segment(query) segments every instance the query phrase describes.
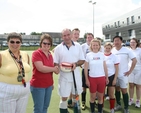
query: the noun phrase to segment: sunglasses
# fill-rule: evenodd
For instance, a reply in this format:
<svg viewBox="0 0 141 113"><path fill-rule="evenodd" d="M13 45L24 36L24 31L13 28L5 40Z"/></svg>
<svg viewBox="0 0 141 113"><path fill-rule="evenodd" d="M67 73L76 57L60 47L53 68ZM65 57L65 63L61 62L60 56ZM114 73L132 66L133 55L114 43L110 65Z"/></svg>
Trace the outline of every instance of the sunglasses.
<svg viewBox="0 0 141 113"><path fill-rule="evenodd" d="M51 45L51 43L41 42L45 45Z"/></svg>
<svg viewBox="0 0 141 113"><path fill-rule="evenodd" d="M10 43L12 44L17 43L15 44L20 44L21 42L20 41L16 41L16 42L11 40Z"/></svg>

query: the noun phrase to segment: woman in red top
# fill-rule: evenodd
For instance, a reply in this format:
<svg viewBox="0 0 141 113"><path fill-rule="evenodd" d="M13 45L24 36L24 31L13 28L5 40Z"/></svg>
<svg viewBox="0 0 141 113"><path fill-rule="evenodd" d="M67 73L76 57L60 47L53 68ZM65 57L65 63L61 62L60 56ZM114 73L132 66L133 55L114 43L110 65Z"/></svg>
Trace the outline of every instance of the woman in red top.
<svg viewBox="0 0 141 113"><path fill-rule="evenodd" d="M32 57L32 66L33 64L32 78L30 82L30 88L34 104L34 113L47 113L47 112L49 105L52 92L53 86L53 72L58 73L59 71L57 66L54 66L53 58L49 50L52 45L52 39L48 34L44 34L41 36L40 43L40 48L37 50L33 52Z"/></svg>

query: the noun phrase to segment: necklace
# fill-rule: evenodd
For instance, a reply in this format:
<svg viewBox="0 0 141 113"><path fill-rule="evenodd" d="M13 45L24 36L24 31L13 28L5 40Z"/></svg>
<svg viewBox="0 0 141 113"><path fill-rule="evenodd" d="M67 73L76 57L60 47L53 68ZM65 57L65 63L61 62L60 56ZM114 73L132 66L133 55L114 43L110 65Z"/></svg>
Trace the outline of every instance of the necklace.
<svg viewBox="0 0 141 113"><path fill-rule="evenodd" d="M25 73L22 61L22 58L20 54L19 57L19 61L18 58L16 58L14 54L13 54L11 50L9 50L9 52L13 59L18 69L18 73L17 80L19 82L23 82L21 83L25 86L23 87L26 87L26 83L23 77L25 77ZM18 66L18 64L19 64L19 65Z"/></svg>

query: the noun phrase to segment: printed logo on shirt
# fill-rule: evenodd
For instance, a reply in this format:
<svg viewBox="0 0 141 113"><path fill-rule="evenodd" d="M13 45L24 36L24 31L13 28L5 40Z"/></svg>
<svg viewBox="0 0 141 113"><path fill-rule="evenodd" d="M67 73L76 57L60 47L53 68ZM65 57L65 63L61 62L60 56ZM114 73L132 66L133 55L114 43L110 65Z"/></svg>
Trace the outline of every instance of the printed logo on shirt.
<svg viewBox="0 0 141 113"><path fill-rule="evenodd" d="M100 60L100 57L93 57L93 60Z"/></svg>

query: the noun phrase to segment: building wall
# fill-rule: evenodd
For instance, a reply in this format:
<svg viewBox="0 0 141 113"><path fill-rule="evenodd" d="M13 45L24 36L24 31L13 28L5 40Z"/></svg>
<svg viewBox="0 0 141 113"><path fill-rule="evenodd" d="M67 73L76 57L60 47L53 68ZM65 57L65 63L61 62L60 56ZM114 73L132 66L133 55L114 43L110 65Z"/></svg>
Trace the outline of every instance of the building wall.
<svg viewBox="0 0 141 113"><path fill-rule="evenodd" d="M125 41L129 40L131 38L135 37L139 39L140 41L141 37L141 7L128 13L121 16L102 25L103 34L105 38L105 40L111 40L112 42L112 38L117 35L122 36Z"/></svg>

